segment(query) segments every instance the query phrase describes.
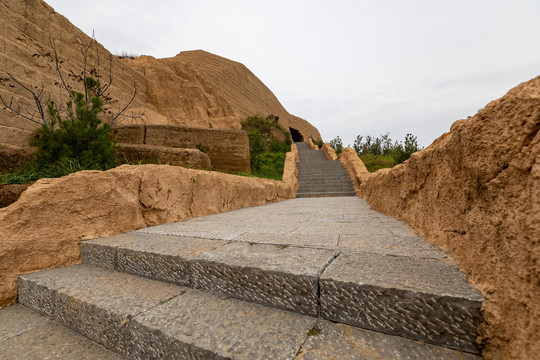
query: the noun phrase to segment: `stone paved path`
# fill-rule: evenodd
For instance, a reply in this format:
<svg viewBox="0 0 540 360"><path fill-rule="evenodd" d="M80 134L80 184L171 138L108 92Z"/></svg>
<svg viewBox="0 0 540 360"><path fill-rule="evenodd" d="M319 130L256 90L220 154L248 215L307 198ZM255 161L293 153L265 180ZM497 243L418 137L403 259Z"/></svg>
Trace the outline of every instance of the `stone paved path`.
<svg viewBox="0 0 540 360"><path fill-rule="evenodd" d="M130 358L184 358L202 356L244 358L325 359L333 356L337 359L476 359L478 350L474 343L482 298L479 292L473 289L445 253L426 243L412 230L397 220L371 210L364 201L355 197L323 197L294 199L268 205L243 209L147 228L121 235L82 242L83 265L20 276L20 303L68 326L104 346ZM0 349L10 341L0 323ZM9 308L0 311L0 321L5 315Z"/></svg>

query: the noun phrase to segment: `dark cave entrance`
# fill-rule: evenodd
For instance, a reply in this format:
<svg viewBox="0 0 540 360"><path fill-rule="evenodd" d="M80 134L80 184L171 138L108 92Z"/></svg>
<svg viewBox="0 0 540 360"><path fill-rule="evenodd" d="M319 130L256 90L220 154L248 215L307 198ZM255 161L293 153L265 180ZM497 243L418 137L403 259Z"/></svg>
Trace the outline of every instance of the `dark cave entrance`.
<svg viewBox="0 0 540 360"><path fill-rule="evenodd" d="M289 126L289 128L293 142L303 142L304 140L304 139L300 132L296 129L290 128Z"/></svg>

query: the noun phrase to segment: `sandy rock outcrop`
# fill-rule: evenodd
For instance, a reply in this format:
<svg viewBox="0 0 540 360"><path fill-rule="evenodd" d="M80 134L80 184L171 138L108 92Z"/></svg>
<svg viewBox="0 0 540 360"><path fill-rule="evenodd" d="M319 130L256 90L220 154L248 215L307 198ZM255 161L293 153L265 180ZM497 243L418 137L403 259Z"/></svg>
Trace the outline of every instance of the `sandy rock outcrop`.
<svg viewBox="0 0 540 360"><path fill-rule="evenodd" d="M338 159L338 158L335 151L328 143L324 143L321 149L325 154L327 160L329 161L333 161Z"/></svg>
<svg viewBox="0 0 540 360"><path fill-rule="evenodd" d="M490 359L533 359L540 354L540 109L540 76L516 87L500 99L492 102L470 119L457 121L449 131L424 150L412 155L408 161L391 169L380 170L367 178L359 188L360 196L367 200L373 208L402 220L414 227L425 239L450 253L475 286L480 289L487 300L483 306L484 324L480 330L485 349L484 356Z"/></svg>
<svg viewBox="0 0 540 360"><path fill-rule="evenodd" d="M193 217L264 204L294 197L298 186L294 174L296 170L296 156L294 150L287 155L284 182L189 169L164 165L123 166L107 171L83 171L61 178L40 180L26 190L18 201L0 211L0 307L15 301L17 293L17 275L52 267L80 263L79 241L121 233L154 225L184 220Z"/></svg>
<svg viewBox="0 0 540 360"><path fill-rule="evenodd" d="M307 142L310 149L311 150L319 150L319 149L318 145L314 144L313 140L311 139L313 138L308 138Z"/></svg>
<svg viewBox="0 0 540 360"><path fill-rule="evenodd" d="M111 98L115 101L112 111L121 109L130 99L136 86L138 94L129 110L136 114L145 113L143 119L121 118L117 124L143 123L147 124L178 125L212 128L239 129L241 120L253 115L277 115L285 129L291 127L297 130L306 138L311 137L320 138L318 130L306 121L288 113L275 96L257 77L242 64L199 50L183 52L172 58L156 59L150 56L141 56L134 59L122 59L112 56L113 83L109 90ZM81 74L84 63L79 44L87 44L91 39L42 0L1 0L0 8L0 95L8 101L12 97L17 101L23 101L32 105L32 98L9 78L8 72L27 85L44 85L45 91L56 103L63 103L68 99L62 99L58 96L62 91L51 56L50 40L54 38L61 61L61 68L68 85L82 91L81 83L68 73ZM0 108L0 145L17 149L28 147L29 137L37 125ZM110 52L98 44L89 51L89 68L95 67L97 56L101 59L101 66L106 80L108 75Z"/></svg>
<svg viewBox="0 0 540 360"><path fill-rule="evenodd" d="M339 160L347 171L353 183L354 190L358 193L361 185L365 183L371 174L367 169L362 161L357 154L352 148L348 147L343 149L339 156Z"/></svg>

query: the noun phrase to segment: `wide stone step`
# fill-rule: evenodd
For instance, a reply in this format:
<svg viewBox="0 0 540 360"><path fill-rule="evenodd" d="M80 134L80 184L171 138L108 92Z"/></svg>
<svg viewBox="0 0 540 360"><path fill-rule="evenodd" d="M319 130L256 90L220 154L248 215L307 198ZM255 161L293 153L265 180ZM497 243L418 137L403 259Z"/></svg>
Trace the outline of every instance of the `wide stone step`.
<svg viewBox="0 0 540 360"><path fill-rule="evenodd" d="M335 189L333 190L342 189L348 189L352 190L353 188L352 183L342 182L301 182L300 184L300 188L309 188L330 189Z"/></svg>
<svg viewBox="0 0 540 360"><path fill-rule="evenodd" d="M351 182L343 181L322 180L318 181L316 180L312 180L314 181L304 181L300 182L300 186L307 186L311 187L316 186L324 186L328 187L335 186L347 186L351 188L352 188L352 184Z"/></svg>
<svg viewBox="0 0 540 360"><path fill-rule="evenodd" d="M471 287L455 265L432 259L369 254L361 252L342 253L338 251L303 247L254 244L243 241L224 241L169 235L171 226L166 225L127 234L83 242L81 246L84 262L208 291L277 308L313 316L320 314L326 319L413 339L472 352L476 352L476 327L480 321L480 307L483 299L479 292ZM318 196L333 196L327 193Z"/></svg>
<svg viewBox="0 0 540 360"><path fill-rule="evenodd" d="M304 198L325 197L337 197L352 196L356 196L356 193L352 191L346 192L342 192L328 191L326 192L322 191L320 192L298 192L296 197L299 198Z"/></svg>
<svg viewBox="0 0 540 360"><path fill-rule="evenodd" d="M61 323L109 349L132 359L199 359L220 358L265 359L291 359L298 352L310 329L314 327L316 318L229 298L102 268L85 265L54 269L32 274L24 275L19 278L20 289L19 302Z"/></svg>
<svg viewBox="0 0 540 360"><path fill-rule="evenodd" d="M424 359L478 359L477 356L411 340L361 329L312 317L213 294L89 265L70 266L19 276L20 302L53 320L39 320L55 324L62 324L115 352L131 359L325 359L331 358ZM17 344L17 337L3 336L12 323L14 315L21 315L19 310L16 314L0 309L0 350L2 354L16 353L4 351ZM22 351L15 354L21 358L35 359L46 357L24 356L24 349L40 343L39 334L31 329L24 334L29 344L20 344ZM65 348L70 349L71 338L67 337L60 340ZM75 353L73 358L89 358ZM23 313L26 317L34 315Z"/></svg>
<svg viewBox="0 0 540 360"><path fill-rule="evenodd" d="M320 274L335 256L334 251L309 248L253 244L246 242L227 242L190 237L148 234L143 232L133 232L127 234L82 242L81 247L83 262L194 288L206 290L278 308L315 316L319 313L318 282Z"/></svg>
<svg viewBox="0 0 540 360"><path fill-rule="evenodd" d="M478 350L476 343L476 330L481 318L480 309L483 299L480 293L469 285L457 268L438 260L373 254L362 256L350 253L341 253L326 270L320 279L322 316L327 319L400 336L473 352Z"/></svg>
<svg viewBox="0 0 540 360"><path fill-rule="evenodd" d="M298 191L297 194L316 193L350 193L354 194L355 193L352 187L334 187L330 188L322 186L320 187L303 187L301 186Z"/></svg>

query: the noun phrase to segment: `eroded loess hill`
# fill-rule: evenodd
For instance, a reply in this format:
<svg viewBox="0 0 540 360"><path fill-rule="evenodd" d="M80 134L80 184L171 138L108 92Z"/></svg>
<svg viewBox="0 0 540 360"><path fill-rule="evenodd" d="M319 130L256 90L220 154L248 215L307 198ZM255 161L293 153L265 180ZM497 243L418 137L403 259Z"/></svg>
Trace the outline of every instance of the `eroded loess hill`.
<svg viewBox="0 0 540 360"><path fill-rule="evenodd" d="M138 94L130 109L135 113L146 113L143 119L125 118L118 123L135 123L181 125L209 128L239 129L241 121L252 115L278 115L283 127L297 129L304 138L311 136L320 137L318 130L306 121L288 113L269 89L242 64L202 51L183 52L173 58L157 59L150 56L142 56L134 60L118 58L97 43L89 52L88 63L94 68L99 56L103 80L108 80L109 62L111 58L113 78L110 94L115 101L112 111L121 109L130 99L136 86ZM10 73L26 85L44 86L46 95L59 102L62 91L51 56L52 52L51 39L55 42L61 62L61 67L67 83L75 89L82 89L76 79L67 73L81 74L84 61L80 45L88 43L91 39L42 0L2 0L0 4L0 95L7 100L11 98L32 105L32 97L6 75ZM9 111L0 109L0 146L18 149L27 147L28 138L37 125L29 121L19 118Z"/></svg>

